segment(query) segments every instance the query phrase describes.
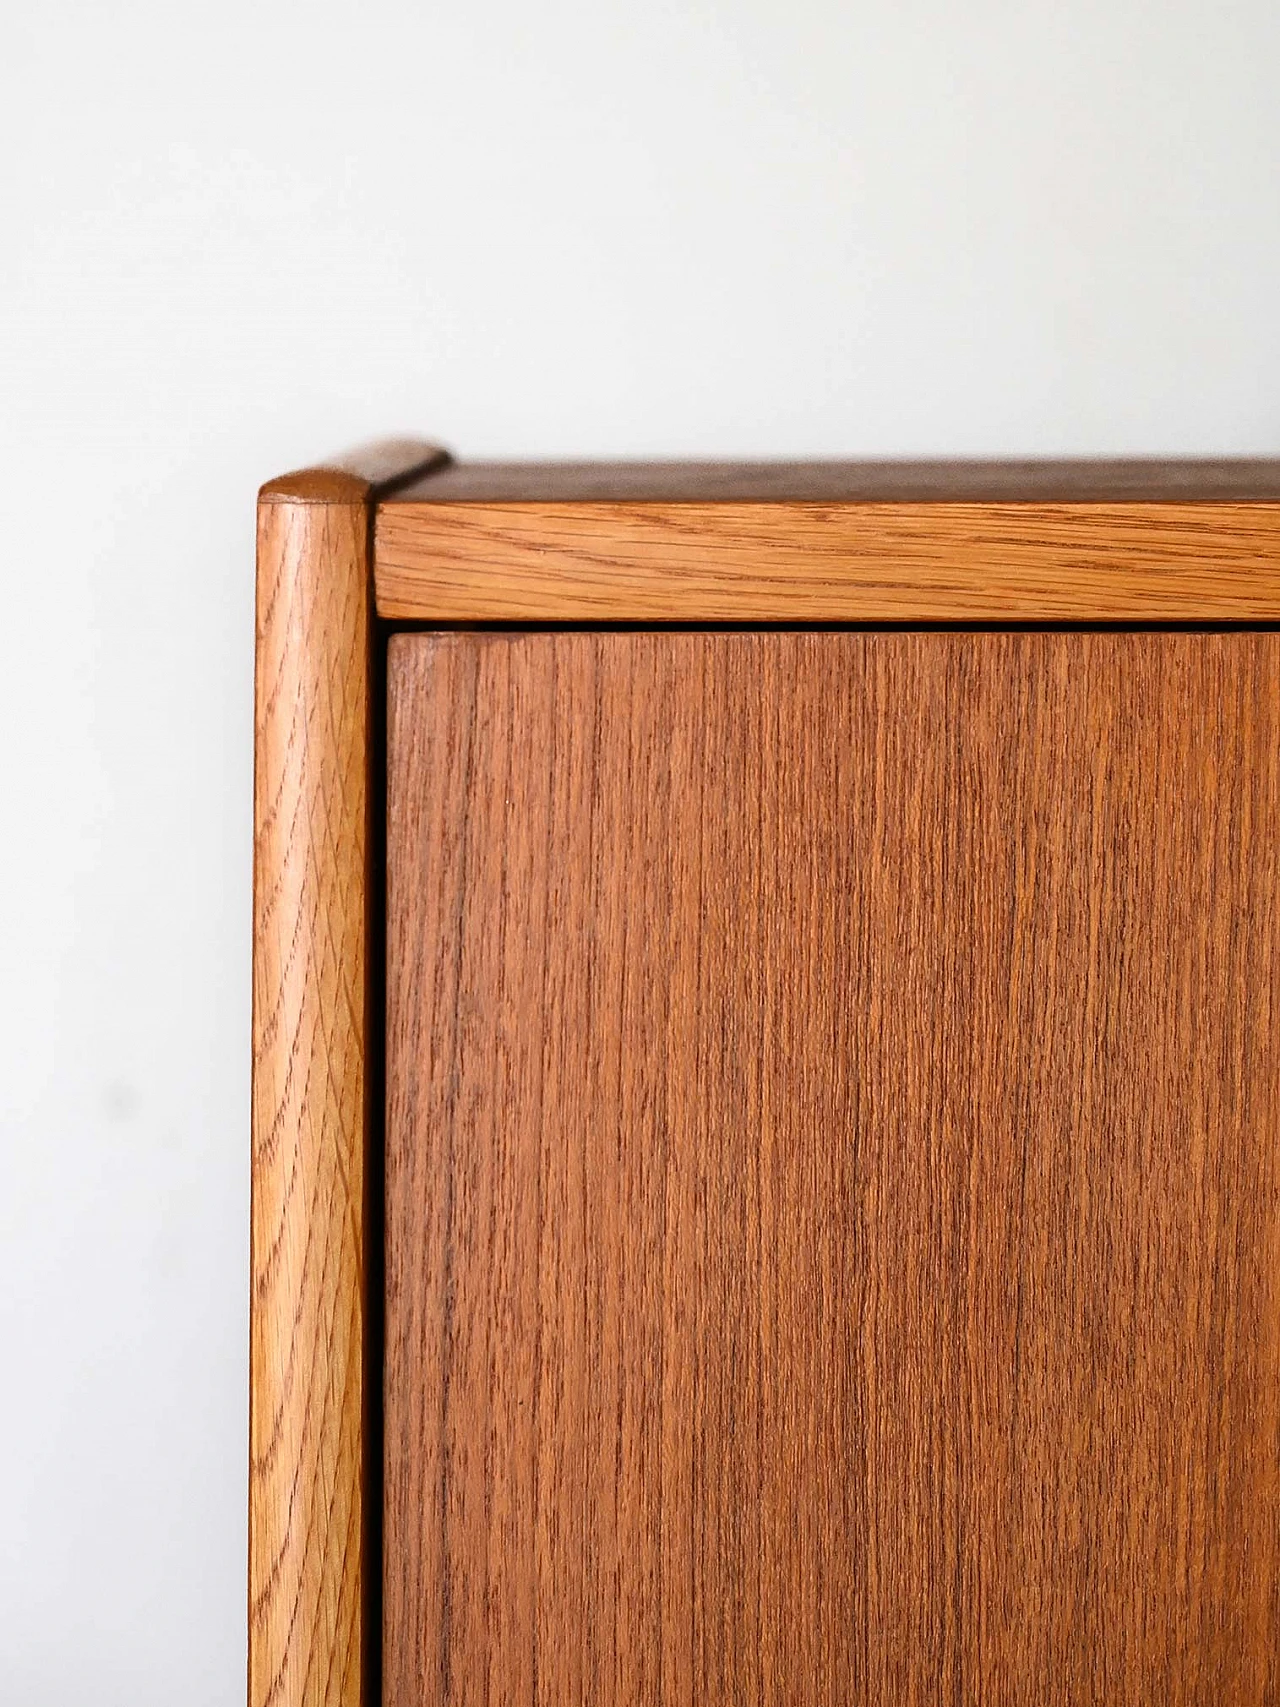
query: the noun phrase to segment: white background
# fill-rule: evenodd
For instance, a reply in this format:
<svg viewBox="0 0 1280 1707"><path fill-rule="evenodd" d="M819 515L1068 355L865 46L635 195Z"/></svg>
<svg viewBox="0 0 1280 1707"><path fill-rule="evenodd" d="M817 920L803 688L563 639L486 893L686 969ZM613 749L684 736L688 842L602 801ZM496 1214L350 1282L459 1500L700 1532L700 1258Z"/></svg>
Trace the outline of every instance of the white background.
<svg viewBox="0 0 1280 1707"><path fill-rule="evenodd" d="M0 730L0 1707L201 1707L244 1699L252 560L253 491L264 478L371 435L417 429L473 454L1275 453L1280 450L1280 11L1271 0L908 0L455 5L28 3L7 9L0 44Z"/></svg>

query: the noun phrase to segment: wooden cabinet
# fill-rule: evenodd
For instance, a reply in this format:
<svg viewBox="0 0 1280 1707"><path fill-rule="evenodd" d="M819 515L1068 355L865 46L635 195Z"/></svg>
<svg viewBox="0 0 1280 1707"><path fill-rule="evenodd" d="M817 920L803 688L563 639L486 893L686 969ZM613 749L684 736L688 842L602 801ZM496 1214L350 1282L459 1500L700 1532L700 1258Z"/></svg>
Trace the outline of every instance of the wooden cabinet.
<svg viewBox="0 0 1280 1707"><path fill-rule="evenodd" d="M1280 469L1262 464L530 469L447 465L389 491L419 452L382 466L294 475L263 490L259 565L250 1703L584 1703L1263 1703L1275 1699L1280 1600Z"/></svg>

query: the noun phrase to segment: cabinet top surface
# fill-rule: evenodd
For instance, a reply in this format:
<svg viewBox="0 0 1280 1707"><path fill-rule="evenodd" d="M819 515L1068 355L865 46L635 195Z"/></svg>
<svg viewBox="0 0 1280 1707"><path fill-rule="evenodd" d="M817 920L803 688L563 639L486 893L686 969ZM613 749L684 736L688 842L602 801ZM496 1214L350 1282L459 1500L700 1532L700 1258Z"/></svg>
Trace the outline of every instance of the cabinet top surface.
<svg viewBox="0 0 1280 1707"><path fill-rule="evenodd" d="M519 503L883 503L1257 502L1280 501L1280 459L906 460L759 462L479 462L450 464L431 472L396 493L390 504Z"/></svg>

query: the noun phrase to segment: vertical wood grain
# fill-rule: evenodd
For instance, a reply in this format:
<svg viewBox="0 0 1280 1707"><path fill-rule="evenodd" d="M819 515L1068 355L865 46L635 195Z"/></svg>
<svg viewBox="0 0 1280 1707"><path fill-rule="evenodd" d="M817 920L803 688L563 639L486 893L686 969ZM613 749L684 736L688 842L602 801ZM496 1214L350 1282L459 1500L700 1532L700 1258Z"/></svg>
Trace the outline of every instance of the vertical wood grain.
<svg viewBox="0 0 1280 1707"><path fill-rule="evenodd" d="M377 484L440 461L440 453L414 443L371 447L347 465L302 472L263 487L258 514L255 764L248 1684L249 1707L363 1707L370 1650L365 1638L365 1152L369 1124L370 668L369 505Z"/></svg>
<svg viewBox="0 0 1280 1707"><path fill-rule="evenodd" d="M385 1646L388 1702L609 1704L1264 1703L1277 1698L1280 1618L1280 637L1254 634L572 634L396 637L390 675Z"/></svg>
<svg viewBox="0 0 1280 1707"><path fill-rule="evenodd" d="M256 779L250 1527L250 1707L357 1707L361 1700L363 1270L363 1216L367 1011L367 761L369 740L367 526L363 489L355 482L346 502L264 502L260 507Z"/></svg>

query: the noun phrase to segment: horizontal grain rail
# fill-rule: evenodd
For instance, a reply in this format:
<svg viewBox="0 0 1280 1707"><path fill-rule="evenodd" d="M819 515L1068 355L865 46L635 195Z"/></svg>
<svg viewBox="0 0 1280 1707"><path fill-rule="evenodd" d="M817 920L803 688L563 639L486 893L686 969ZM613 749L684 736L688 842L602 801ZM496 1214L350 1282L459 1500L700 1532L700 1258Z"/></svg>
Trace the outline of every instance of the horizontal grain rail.
<svg viewBox="0 0 1280 1707"><path fill-rule="evenodd" d="M465 482L465 468L443 477L437 502L410 493L378 504L375 525L375 581L378 615L397 621L805 622L1273 621L1280 618L1280 500L1055 501L563 500L449 499L445 493Z"/></svg>

